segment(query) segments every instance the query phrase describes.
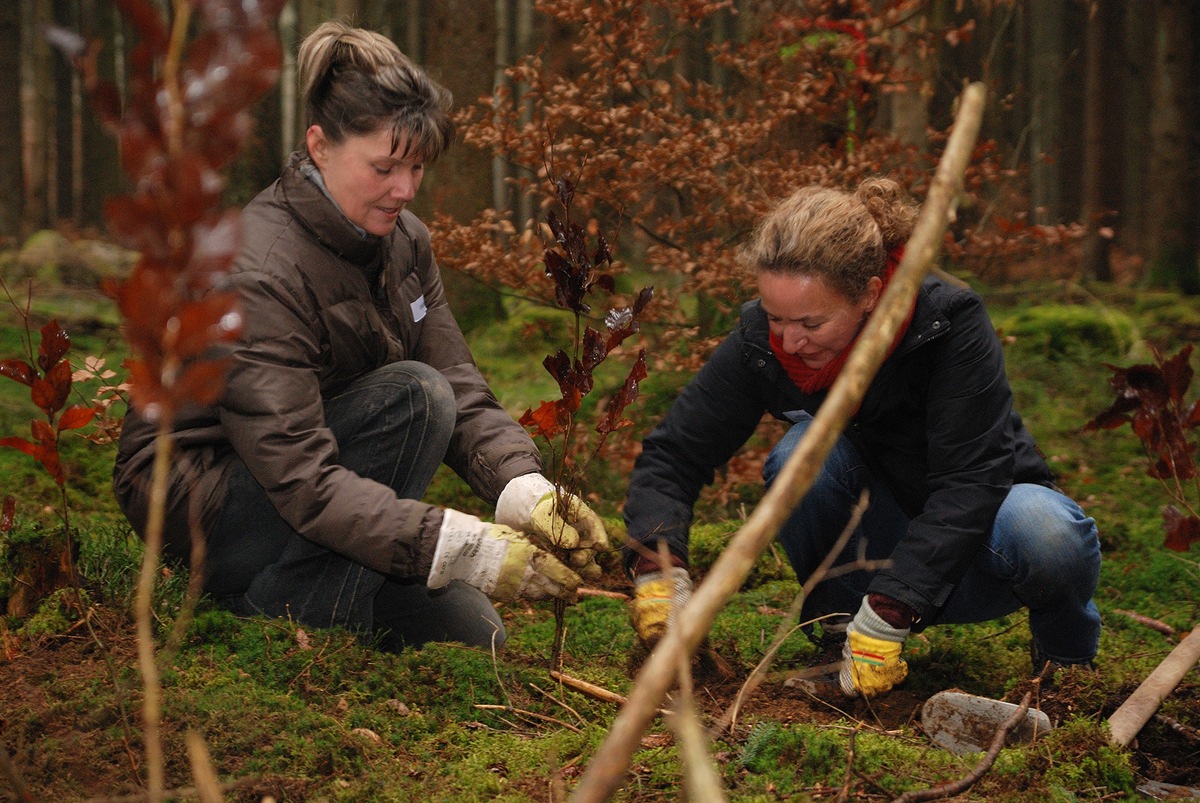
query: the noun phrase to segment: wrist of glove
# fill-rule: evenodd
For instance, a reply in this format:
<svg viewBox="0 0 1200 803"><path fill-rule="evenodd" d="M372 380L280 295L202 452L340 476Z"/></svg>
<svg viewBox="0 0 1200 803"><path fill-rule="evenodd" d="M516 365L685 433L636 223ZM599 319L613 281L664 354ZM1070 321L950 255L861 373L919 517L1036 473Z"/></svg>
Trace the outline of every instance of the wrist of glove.
<svg viewBox="0 0 1200 803"><path fill-rule="evenodd" d="M632 624L640 640L646 647L651 648L663 637L676 618L678 613L689 601L693 590L693 584L687 568L673 567L668 572L658 571L645 572L636 576L634 580L634 598L631 609Z"/></svg>
<svg viewBox="0 0 1200 803"><path fill-rule="evenodd" d="M603 521L579 497L572 495L562 496L551 482L539 474L527 474L515 478L507 483L497 502L496 522L528 533L550 545L567 551L566 562L586 580L596 580L602 575L602 569L596 562L597 553L611 549Z"/></svg>
<svg viewBox="0 0 1200 803"><path fill-rule="evenodd" d="M471 515L448 509L444 512L427 587L439 588L454 580L459 580L481 590L491 598L500 601L511 601L517 599L539 600L551 597L572 600L582 581L578 575L550 554L534 545L524 534L505 525L487 523Z"/></svg>
<svg viewBox="0 0 1200 803"><path fill-rule="evenodd" d="M860 696L871 697L887 693L907 676L907 665L901 656L903 643L910 631L910 627L895 627L883 619L872 607L868 598L864 598L858 611L847 628L847 637L843 652L843 666L839 676L839 682L842 692L850 697Z"/></svg>

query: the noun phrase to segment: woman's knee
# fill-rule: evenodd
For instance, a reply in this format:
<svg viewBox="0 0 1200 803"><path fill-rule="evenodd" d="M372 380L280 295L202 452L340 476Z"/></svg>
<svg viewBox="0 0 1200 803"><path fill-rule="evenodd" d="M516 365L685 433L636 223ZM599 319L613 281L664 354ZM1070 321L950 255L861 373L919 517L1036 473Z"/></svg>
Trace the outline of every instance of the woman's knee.
<svg viewBox="0 0 1200 803"><path fill-rule="evenodd" d="M1085 588L1090 596L1098 580L1100 565L1100 546L1095 522L1074 501L1054 490L1038 486L1015 486L997 518L997 529L1016 541L1031 575L1040 578L1044 583Z"/></svg>
<svg viewBox="0 0 1200 803"><path fill-rule="evenodd" d="M384 366L374 372L380 382L403 388L417 414L425 413L422 417L433 422L442 422L446 428L452 429L455 421L456 409L454 390L449 380L438 370L424 363L413 361L403 361Z"/></svg>

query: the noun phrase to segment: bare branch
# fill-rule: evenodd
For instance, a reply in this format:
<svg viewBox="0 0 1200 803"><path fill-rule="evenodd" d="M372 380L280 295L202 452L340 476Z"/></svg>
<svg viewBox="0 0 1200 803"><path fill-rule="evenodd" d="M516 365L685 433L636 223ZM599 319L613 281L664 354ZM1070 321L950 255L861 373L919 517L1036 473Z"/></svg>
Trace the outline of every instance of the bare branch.
<svg viewBox="0 0 1200 803"><path fill-rule="evenodd" d="M1010 731L1023 720L1028 710L1032 697L1032 692L1026 692L1020 704L1008 719L997 730L987 751L970 773L957 781L939 785L930 789L910 791L895 799L894 803L913 803L949 797L963 793L983 777L994 763L1004 745Z"/></svg>

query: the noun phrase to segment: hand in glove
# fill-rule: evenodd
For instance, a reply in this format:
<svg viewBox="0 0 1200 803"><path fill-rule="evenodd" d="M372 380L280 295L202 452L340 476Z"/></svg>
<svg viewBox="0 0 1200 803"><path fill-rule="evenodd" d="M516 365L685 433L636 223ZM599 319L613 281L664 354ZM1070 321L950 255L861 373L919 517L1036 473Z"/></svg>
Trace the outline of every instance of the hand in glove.
<svg viewBox="0 0 1200 803"><path fill-rule="evenodd" d="M540 600L548 596L572 600L581 582L580 577L549 553L535 546L524 534L504 525L486 523L471 515L448 509L444 513L427 587L438 588L456 579L478 588L494 600L509 601L517 599Z"/></svg>
<svg viewBox="0 0 1200 803"><path fill-rule="evenodd" d="M910 607L889 598L871 595L864 599L859 610L847 628L847 638L843 651L843 666L839 678L841 689L849 697L859 696L871 697L887 693L907 676L907 664L901 657L903 643L910 631L910 627L895 627L883 619L871 605L871 599L875 598L905 611L910 625L913 619Z"/></svg>
<svg viewBox="0 0 1200 803"><path fill-rule="evenodd" d="M634 579L635 592L631 610L631 616L634 629L642 643L648 648L652 648L665 634L669 626L673 623L678 611L682 609L691 597L693 586L688 570L681 567L672 567L669 572L651 571L638 574Z"/></svg>
<svg viewBox="0 0 1200 803"><path fill-rule="evenodd" d="M596 552L610 550L608 537L601 519L577 496L568 494L564 504L559 504L559 493L551 482L539 474L527 474L515 478L508 483L497 501L496 522L536 535L561 548L569 550L568 562L586 580L596 580L603 572L595 559Z"/></svg>

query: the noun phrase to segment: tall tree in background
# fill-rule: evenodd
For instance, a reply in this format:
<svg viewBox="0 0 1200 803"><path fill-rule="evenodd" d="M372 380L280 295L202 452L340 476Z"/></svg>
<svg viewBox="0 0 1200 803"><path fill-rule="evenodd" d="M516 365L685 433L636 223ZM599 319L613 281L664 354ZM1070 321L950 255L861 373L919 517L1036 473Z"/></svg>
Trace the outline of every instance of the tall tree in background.
<svg viewBox="0 0 1200 803"><path fill-rule="evenodd" d="M40 34L39 25L52 19L50 0L20 0L22 32L21 41L21 68L19 72L21 91L22 150L25 184L22 230L29 231L45 227L52 222L50 196L52 175L49 143L54 142L54 133L52 112L55 93L51 55L48 45Z"/></svg>
<svg viewBox="0 0 1200 803"><path fill-rule="evenodd" d="M0 5L0 75L9 76L0 88L0 120L8 121L7 125L0 125L0 239L20 236L23 217L24 175L22 165L21 86L15 77L20 75L21 48L21 4L11 1Z"/></svg>
<svg viewBox="0 0 1200 803"><path fill-rule="evenodd" d="M1112 82L1106 81L1105 54L1112 47L1118 8L1114 0L1089 0L1086 45L1085 109L1082 205L1081 217L1086 228L1081 269L1085 276L1103 281L1112 280L1109 250L1112 238L1111 221L1105 204L1104 177L1107 173L1106 136L1110 141L1120 135L1118 131L1106 130L1106 108L1112 101Z"/></svg>
<svg viewBox="0 0 1200 803"><path fill-rule="evenodd" d="M79 117L80 142L74 165L72 186L80 203L79 217L85 224L100 226L104 221L105 202L109 196L128 191L128 178L121 168L117 141L103 126L84 97L77 80L74 85L73 108ZM100 78L118 83L118 73L124 66L124 39L122 18L110 0L78 0L80 7L79 16L82 31L104 45L98 57L97 71Z"/></svg>
<svg viewBox="0 0 1200 803"><path fill-rule="evenodd" d="M1031 112L1029 146L1029 158L1031 173L1031 202L1037 223L1053 223L1059 220L1061 213L1061 192L1060 161L1063 154L1058 135L1061 127L1062 91L1062 79L1064 64L1064 30L1065 0L1038 0L1030 5L1028 14L1031 56L1029 62L1030 70Z"/></svg>
<svg viewBox="0 0 1200 803"><path fill-rule="evenodd" d="M1199 183L1196 167L1196 144L1193 137L1197 91L1192 79L1193 63L1195 4L1192 0L1156 0L1157 43L1151 124L1150 184L1148 219L1151 234L1150 281L1157 286L1175 288L1190 294L1200 294L1200 270L1197 265L1196 194Z"/></svg>

